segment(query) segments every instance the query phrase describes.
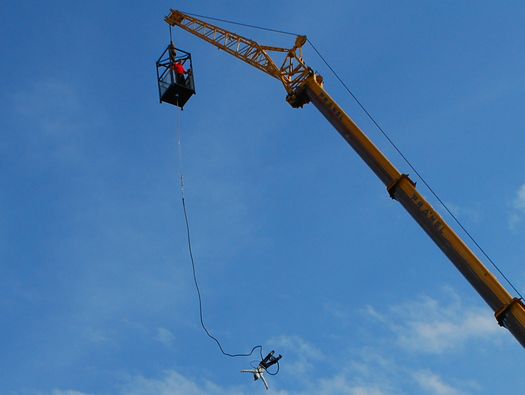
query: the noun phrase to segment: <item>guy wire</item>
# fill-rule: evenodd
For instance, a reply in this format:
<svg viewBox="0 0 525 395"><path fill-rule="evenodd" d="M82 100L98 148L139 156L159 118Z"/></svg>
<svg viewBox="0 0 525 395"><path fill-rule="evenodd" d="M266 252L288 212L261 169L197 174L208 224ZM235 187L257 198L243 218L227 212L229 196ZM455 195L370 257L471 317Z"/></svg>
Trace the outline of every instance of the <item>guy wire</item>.
<svg viewBox="0 0 525 395"><path fill-rule="evenodd" d="M206 16L185 12L184 13L184 14L199 18L222 22L235 25L247 27L256 29L261 30L272 32L288 35L299 36L299 34L291 32L284 31L276 29L270 28L249 24L234 21L218 18Z"/></svg>
<svg viewBox="0 0 525 395"><path fill-rule="evenodd" d="M422 175L408 159L366 108L354 94L317 49L309 38L307 41L336 78L355 101L362 110L387 140L406 163L414 172L440 204L456 223L463 231L479 250L508 284L516 293L520 299L524 298L514 285L476 240L456 216L452 212L445 203L438 195Z"/></svg>

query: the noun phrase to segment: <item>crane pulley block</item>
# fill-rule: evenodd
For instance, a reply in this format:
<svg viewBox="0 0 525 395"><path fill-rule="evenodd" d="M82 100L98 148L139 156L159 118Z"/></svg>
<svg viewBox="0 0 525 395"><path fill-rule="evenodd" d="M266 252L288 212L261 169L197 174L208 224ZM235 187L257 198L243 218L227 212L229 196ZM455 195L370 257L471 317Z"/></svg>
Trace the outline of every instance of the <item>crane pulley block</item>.
<svg viewBox="0 0 525 395"><path fill-rule="evenodd" d="M161 103L164 102L180 107L182 109L191 96L195 94L195 88L192 61L190 53L181 49L177 48L171 42L156 62L159 97Z"/></svg>

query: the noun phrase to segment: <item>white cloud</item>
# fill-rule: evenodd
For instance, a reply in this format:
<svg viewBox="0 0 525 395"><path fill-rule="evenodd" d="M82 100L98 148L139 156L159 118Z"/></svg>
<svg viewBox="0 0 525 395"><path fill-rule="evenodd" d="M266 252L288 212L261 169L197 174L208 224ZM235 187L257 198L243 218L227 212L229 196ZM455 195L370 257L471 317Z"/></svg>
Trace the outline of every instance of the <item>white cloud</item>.
<svg viewBox="0 0 525 395"><path fill-rule="evenodd" d="M518 190L512 203L512 209L509 220L509 227L512 229L516 228L517 225L522 222L525 214L525 184L523 184Z"/></svg>
<svg viewBox="0 0 525 395"><path fill-rule="evenodd" d="M395 333L397 344L405 350L421 353L442 353L453 350L474 339L493 339L503 332L488 309L464 306L457 296L449 304L444 304L432 298L424 297L414 301L390 307L387 312L379 312L369 305L366 312L369 316L385 324L389 329Z"/></svg>
<svg viewBox="0 0 525 395"><path fill-rule="evenodd" d="M253 381L251 377L239 375L239 384L231 385L224 385L202 377L190 377L173 370L165 371L162 375L153 378L141 376L131 377L113 395L230 395L320 395L397 395L411 393L413 388L418 388L417 394L426 395L468 395L457 386L444 381L440 375L430 370L417 370L412 367L400 365L396 360L376 353L369 349L360 356L347 356L344 361L334 364L328 375L324 375L310 371L311 366L307 366L302 372L303 376L297 381L291 380L290 376L297 365L298 361L290 362L287 354L286 375L279 378L269 377L270 390L266 391L261 383ZM297 336L282 336L274 340L281 343L279 348L298 347L311 359L325 358L315 347ZM60 391L56 390L49 395L90 395L75 391Z"/></svg>
<svg viewBox="0 0 525 395"><path fill-rule="evenodd" d="M521 211L525 212L525 184L521 186L517 192L516 199L515 197L514 204L514 208Z"/></svg>
<svg viewBox="0 0 525 395"><path fill-rule="evenodd" d="M155 339L167 347L171 347L173 344L175 337L171 331L165 328L161 327L157 328L157 332L155 338Z"/></svg>
<svg viewBox="0 0 525 395"><path fill-rule="evenodd" d="M393 306L381 312L369 306L365 314L381 323L393 333L399 350L395 353L385 354L383 350L366 349L344 352L343 360L337 360L336 355L326 356L317 346L298 336L282 335L267 341L286 356L286 368L279 377L268 377L270 391L265 391L261 383L253 381L250 375L239 375L239 384L226 385L212 381L205 377L190 377L172 369L156 377L133 376L116 391L114 395L245 395L251 394L282 395L398 395L408 393L418 393L424 395L467 395L465 388L473 389L472 383L455 377L444 380L440 372L401 363L395 354L405 352L442 353L462 345L472 338L481 339L494 336L499 328L486 309L465 307L457 295L451 294L448 302L444 303L428 297L422 297L414 301ZM175 338L170 330L160 327L155 334L157 340L170 346ZM57 390L49 395L89 395L74 390L64 391ZM315 368L321 365L331 367L327 370L322 368L322 372ZM383 340L390 340L391 335L385 335Z"/></svg>
<svg viewBox="0 0 525 395"><path fill-rule="evenodd" d="M204 380L192 380L175 371L170 371L165 374L163 378L157 379L148 379L141 377L133 379L120 393L120 395L224 395L245 395L252 394L285 395L316 395L320 394L327 395L392 395L392 393L380 388L377 384L365 385L352 383L344 374L338 374L332 377L319 379L300 389L295 389L291 391L275 388L270 381L270 390L266 392L260 384L251 382L241 388L233 386L221 386L210 381Z"/></svg>
<svg viewBox="0 0 525 395"><path fill-rule="evenodd" d="M311 394L336 395L342 394L349 395L384 395L388 394L385 391L374 384L367 386L356 384L349 382L348 378L342 375L339 375L328 379L321 380L314 390L310 392Z"/></svg>
<svg viewBox="0 0 525 395"><path fill-rule="evenodd" d="M270 343L275 347L284 351L294 351L289 354L297 356L296 359L287 360L287 364L288 370L297 376L305 376L312 370L315 363L325 358L322 352L317 348L300 337L298 336L281 336L270 339L269 343Z"/></svg>
<svg viewBox="0 0 525 395"><path fill-rule="evenodd" d="M127 385L125 389L120 393L123 395L148 395L152 394L163 395L203 395L208 393L213 394L220 394L224 391L206 392L206 385L200 385L174 371L173 371L166 374L164 378L160 379L148 379L141 377L136 378ZM213 385L214 389L219 389Z"/></svg>
<svg viewBox="0 0 525 395"><path fill-rule="evenodd" d="M454 215L454 216L458 218L465 219L474 223L480 223L482 215L482 211L479 205L470 207L466 206L461 206L448 202L447 201L447 206Z"/></svg>
<svg viewBox="0 0 525 395"><path fill-rule="evenodd" d="M439 376L429 371L419 371L415 373L414 372L413 377L417 384L429 394L434 395L464 395L465 393L459 390L444 382L444 380Z"/></svg>

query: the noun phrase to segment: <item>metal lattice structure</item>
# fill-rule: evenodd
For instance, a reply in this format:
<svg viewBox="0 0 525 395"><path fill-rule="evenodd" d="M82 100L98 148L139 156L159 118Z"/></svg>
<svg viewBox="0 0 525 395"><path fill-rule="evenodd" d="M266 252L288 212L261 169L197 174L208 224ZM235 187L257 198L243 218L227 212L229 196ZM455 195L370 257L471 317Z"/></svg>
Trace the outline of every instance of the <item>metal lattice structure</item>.
<svg viewBox="0 0 525 395"><path fill-rule="evenodd" d="M299 106L309 101L305 97L297 102L298 88L302 86L307 78L314 74L313 70L304 64L302 57L302 47L307 41L306 36L297 36L293 48L285 48L261 45L254 41L224 29L205 22L176 10L172 10L165 20L170 26L177 26L206 41L220 49L251 65L282 82L289 96L287 101L295 103ZM276 57L285 53L284 60L279 67Z"/></svg>

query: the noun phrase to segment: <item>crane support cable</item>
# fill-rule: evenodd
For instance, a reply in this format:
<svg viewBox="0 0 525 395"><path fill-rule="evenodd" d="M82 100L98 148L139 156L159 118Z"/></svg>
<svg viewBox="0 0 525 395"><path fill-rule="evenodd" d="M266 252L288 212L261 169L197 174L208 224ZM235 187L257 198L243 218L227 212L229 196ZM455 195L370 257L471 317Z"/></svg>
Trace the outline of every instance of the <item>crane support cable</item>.
<svg viewBox="0 0 525 395"><path fill-rule="evenodd" d="M230 357L247 357L252 355L256 349L259 349L260 358L263 359L262 352L262 346L258 345L254 346L249 353L238 353L234 354L226 352L218 338L213 335L208 329L204 322L203 305L202 297L197 277L195 261L192 248L190 226L189 224L188 211L186 206L184 190L184 179L182 167L181 121L179 116L177 120L177 132L178 162L178 169L180 184L181 201L184 215L187 240L187 245L192 267L192 271L194 283L198 298L200 323L202 328L210 339L211 338L217 345L223 355Z"/></svg>
<svg viewBox="0 0 525 395"><path fill-rule="evenodd" d="M183 13L194 17L211 20L245 27L272 32L283 34L286 35L299 36L301 35L296 33L270 28L249 24L234 21L218 18L206 16L185 12Z"/></svg>
<svg viewBox="0 0 525 395"><path fill-rule="evenodd" d="M361 109L387 140L390 144L417 176L445 210L490 263L521 299L523 299L523 297L519 291L510 280L487 253L476 240L473 235L469 232L459 219L449 208L443 200L439 196L422 175L402 151L371 114L357 97L349 88L348 86L336 72L315 46L309 38L307 41L320 58L344 88L355 101Z"/></svg>

